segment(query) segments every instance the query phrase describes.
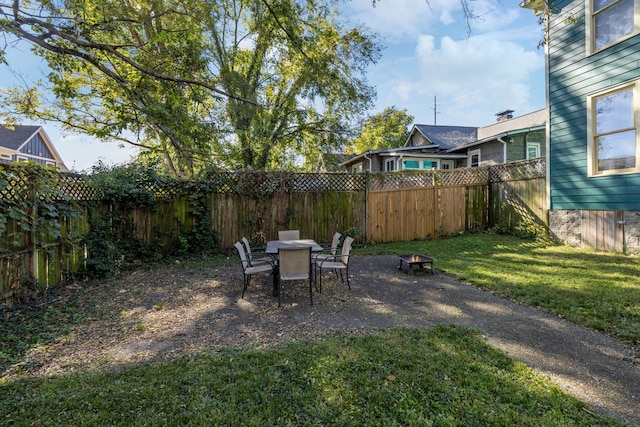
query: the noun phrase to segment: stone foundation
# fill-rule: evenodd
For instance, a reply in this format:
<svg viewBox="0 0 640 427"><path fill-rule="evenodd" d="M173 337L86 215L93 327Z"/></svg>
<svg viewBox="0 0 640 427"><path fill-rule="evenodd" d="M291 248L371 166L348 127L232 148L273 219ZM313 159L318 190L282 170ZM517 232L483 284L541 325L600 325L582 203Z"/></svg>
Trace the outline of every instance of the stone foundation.
<svg viewBox="0 0 640 427"><path fill-rule="evenodd" d="M603 211L561 210L549 210L549 229L552 236L570 245L578 247L591 247L596 249L621 251L630 254L640 254L640 211L608 212ZM594 214L598 219L594 222ZM605 235L606 231L610 233Z"/></svg>

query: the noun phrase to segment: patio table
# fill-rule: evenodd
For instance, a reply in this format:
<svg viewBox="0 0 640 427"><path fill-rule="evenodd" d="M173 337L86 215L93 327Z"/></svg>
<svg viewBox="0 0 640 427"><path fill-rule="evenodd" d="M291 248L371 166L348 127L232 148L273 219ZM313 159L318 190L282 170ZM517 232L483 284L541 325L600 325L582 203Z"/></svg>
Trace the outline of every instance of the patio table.
<svg viewBox="0 0 640 427"><path fill-rule="evenodd" d="M312 252L320 252L324 249L314 240L310 239L298 239L294 240L276 240L268 241L267 243L265 253L273 255L278 255L278 248L297 247L305 247L310 246Z"/></svg>

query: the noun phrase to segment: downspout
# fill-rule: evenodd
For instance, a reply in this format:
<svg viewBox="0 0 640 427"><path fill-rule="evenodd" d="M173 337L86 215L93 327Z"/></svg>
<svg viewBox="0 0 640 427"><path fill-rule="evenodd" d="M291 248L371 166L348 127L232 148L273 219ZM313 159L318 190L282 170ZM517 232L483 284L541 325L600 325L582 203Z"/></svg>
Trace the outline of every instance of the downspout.
<svg viewBox="0 0 640 427"><path fill-rule="evenodd" d="M363 157L369 161L369 173L372 173L372 159L366 154L364 154Z"/></svg>
<svg viewBox="0 0 640 427"><path fill-rule="evenodd" d="M503 144L503 157L505 165L508 161L507 154L507 145L508 141L503 140L502 137L503 136L498 137L497 140Z"/></svg>

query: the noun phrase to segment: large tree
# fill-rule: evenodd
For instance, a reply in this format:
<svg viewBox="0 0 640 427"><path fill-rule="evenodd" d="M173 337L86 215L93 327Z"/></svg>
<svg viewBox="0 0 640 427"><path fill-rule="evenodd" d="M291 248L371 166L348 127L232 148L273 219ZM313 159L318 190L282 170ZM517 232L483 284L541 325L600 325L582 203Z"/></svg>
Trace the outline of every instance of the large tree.
<svg viewBox="0 0 640 427"><path fill-rule="evenodd" d="M0 31L32 44L35 52L46 60L51 72L46 78L30 87L21 87L3 92L1 103L7 112L61 122L66 128L78 130L98 138L117 140L138 145L148 157L160 159L176 175L189 175L205 164L262 169L282 166L311 147L343 143L353 120L366 111L374 95L373 89L366 84L364 69L379 57L379 47L372 36L361 29L345 27L338 18L332 0L189 0L171 1L149 0L67 0L63 2L16 0L9 4L0 4Z"/></svg>
<svg viewBox="0 0 640 427"><path fill-rule="evenodd" d="M407 110L399 110L394 106L383 109L385 110L372 116L367 119L362 127L359 135L352 142L349 146L349 151L356 154L371 150L402 147L409 135L409 126L413 124L414 117L407 113Z"/></svg>

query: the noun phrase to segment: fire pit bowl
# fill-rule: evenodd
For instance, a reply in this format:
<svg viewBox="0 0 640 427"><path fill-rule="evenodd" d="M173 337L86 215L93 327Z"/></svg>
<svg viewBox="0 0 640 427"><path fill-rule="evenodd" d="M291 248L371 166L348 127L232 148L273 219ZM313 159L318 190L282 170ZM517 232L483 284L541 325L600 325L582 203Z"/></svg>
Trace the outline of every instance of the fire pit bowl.
<svg viewBox="0 0 640 427"><path fill-rule="evenodd" d="M430 267L428 271L432 274L434 274L433 264L435 259L419 254L407 254L405 255L399 255L398 257L400 262L398 268L400 270L402 270L403 264L407 265L409 274L413 273L413 267L416 266L420 270L424 270L427 263Z"/></svg>

